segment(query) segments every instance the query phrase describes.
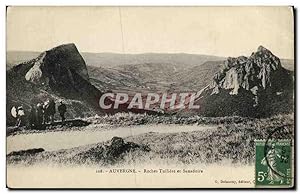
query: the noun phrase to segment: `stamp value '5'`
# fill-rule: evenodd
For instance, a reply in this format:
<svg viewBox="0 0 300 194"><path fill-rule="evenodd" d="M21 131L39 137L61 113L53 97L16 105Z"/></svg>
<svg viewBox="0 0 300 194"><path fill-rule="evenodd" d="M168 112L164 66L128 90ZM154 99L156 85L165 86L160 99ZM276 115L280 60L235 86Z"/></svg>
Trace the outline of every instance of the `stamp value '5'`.
<svg viewBox="0 0 300 194"><path fill-rule="evenodd" d="M255 154L256 152L255 159L255 183L256 187L288 187L292 186L292 168L291 170L292 145L291 140L285 140L287 139L282 140L255 140Z"/></svg>

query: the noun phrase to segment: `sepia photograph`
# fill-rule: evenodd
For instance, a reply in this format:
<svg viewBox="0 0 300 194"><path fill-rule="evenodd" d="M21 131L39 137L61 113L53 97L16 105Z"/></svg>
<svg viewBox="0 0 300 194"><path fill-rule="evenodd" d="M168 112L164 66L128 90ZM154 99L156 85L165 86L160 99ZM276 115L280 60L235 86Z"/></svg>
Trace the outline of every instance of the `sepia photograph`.
<svg viewBox="0 0 300 194"><path fill-rule="evenodd" d="M81 6L6 6L6 184L9 189L58 189L62 188L93 189L145 189L206 188L252 188L293 189L295 185L295 83L295 33L294 24L295 10L292 6Z"/></svg>

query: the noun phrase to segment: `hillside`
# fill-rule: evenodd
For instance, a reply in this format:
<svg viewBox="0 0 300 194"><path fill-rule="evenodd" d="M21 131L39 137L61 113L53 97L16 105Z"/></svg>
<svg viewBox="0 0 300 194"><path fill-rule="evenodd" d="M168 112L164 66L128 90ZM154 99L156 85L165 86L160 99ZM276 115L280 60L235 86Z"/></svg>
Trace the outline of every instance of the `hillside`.
<svg viewBox="0 0 300 194"><path fill-rule="evenodd" d="M173 75L174 82L178 84L174 86L177 90L182 91L198 91L202 89L208 85L211 81L211 79L215 73L219 71L220 65L224 62L222 61L208 61L204 63L184 70Z"/></svg>
<svg viewBox="0 0 300 194"><path fill-rule="evenodd" d="M91 78L91 82L99 89L122 91L161 91L198 91L209 85L212 80L212 77L218 72L220 67L225 62L221 60L222 61L207 61L202 64L199 64L192 67L183 67L180 65L172 64L152 63L129 65L122 65L111 68L88 66L88 70ZM283 60L282 67L287 66L287 69L292 69L293 65L293 60Z"/></svg>
<svg viewBox="0 0 300 194"><path fill-rule="evenodd" d="M127 65L123 65L112 68L108 68L96 67L89 66L88 69L91 78L91 82L98 88L103 88L113 90L130 90L134 89L138 90L157 91L163 91L168 90L173 83L173 76L184 69L180 65L156 63L144 63L146 64Z"/></svg>
<svg viewBox="0 0 300 194"><path fill-rule="evenodd" d="M9 69L14 66L21 63L28 61L37 57L40 55L40 52L22 51L7 51L6 54L6 61L7 69Z"/></svg>
<svg viewBox="0 0 300 194"><path fill-rule="evenodd" d="M290 71L294 71L295 69L295 67L294 60L290 59L280 59L281 63L281 65L285 68Z"/></svg>
<svg viewBox="0 0 300 194"><path fill-rule="evenodd" d="M99 67L107 67L111 68L124 65L134 65L151 63L156 64L172 64L178 66L185 67L183 68L201 64L207 61L211 61L220 60L224 59L224 57L213 56L207 55L189 54L183 53L153 53L133 54L129 54L107 53L83 53L82 54L88 65Z"/></svg>

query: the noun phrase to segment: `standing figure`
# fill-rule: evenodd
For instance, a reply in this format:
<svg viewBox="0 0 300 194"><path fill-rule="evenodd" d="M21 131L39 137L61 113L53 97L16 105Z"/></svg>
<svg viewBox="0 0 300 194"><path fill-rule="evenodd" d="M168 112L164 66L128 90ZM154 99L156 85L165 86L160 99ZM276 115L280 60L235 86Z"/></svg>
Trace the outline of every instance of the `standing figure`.
<svg viewBox="0 0 300 194"><path fill-rule="evenodd" d="M28 119L29 127L31 129L35 129L37 124L36 113L36 109L34 105L32 104L31 103L31 107Z"/></svg>
<svg viewBox="0 0 300 194"><path fill-rule="evenodd" d="M43 123L44 123L43 118L43 107L41 103L38 103L37 106L36 115L37 121L36 121L38 129L39 127L40 129Z"/></svg>
<svg viewBox="0 0 300 194"><path fill-rule="evenodd" d="M25 115L25 113L22 105L18 107L17 110L17 122L16 126L19 127L24 126L25 124L25 119L24 121Z"/></svg>
<svg viewBox="0 0 300 194"><path fill-rule="evenodd" d="M60 103L58 107L58 111L62 120L63 123L65 120L65 114L67 109L65 104L61 101L58 103Z"/></svg>
<svg viewBox="0 0 300 194"><path fill-rule="evenodd" d="M16 119L15 127L16 125L17 127L17 125L18 121L17 123L18 119L17 117L18 117L17 113L17 109L14 105L11 110L11 113L12 117Z"/></svg>
<svg viewBox="0 0 300 194"><path fill-rule="evenodd" d="M47 123L49 120L49 115L48 110L49 104L49 100L47 100L47 102L46 100L42 106L43 112L42 116L43 114L43 124L47 124Z"/></svg>
<svg viewBox="0 0 300 194"><path fill-rule="evenodd" d="M51 123L54 123L54 117L56 110L56 108L55 103L53 99L52 99L50 100L49 101L48 112L49 118Z"/></svg>

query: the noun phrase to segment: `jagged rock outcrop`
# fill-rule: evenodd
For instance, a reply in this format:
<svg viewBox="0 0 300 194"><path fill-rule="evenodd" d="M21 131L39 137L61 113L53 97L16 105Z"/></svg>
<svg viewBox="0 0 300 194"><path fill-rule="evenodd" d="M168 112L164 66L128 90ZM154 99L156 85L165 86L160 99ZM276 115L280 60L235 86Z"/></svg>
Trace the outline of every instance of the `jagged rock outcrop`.
<svg viewBox="0 0 300 194"><path fill-rule="evenodd" d="M36 58L18 65L14 67L8 71L8 78L9 82L17 83L18 81L24 83L24 81L30 83L37 88L53 92L65 97L69 97L73 98L80 97L86 99L86 97L92 97L91 101L96 101L102 93L89 82L89 77L86 65L84 60L76 48L75 44L71 43L58 46L47 51L43 52Z"/></svg>
<svg viewBox="0 0 300 194"><path fill-rule="evenodd" d="M74 77L74 73L78 74L83 80L89 81L89 78L87 70L86 65L82 57L73 43L67 44L59 46L49 50L42 53L34 60L33 65L27 73L26 72L25 78L26 80L36 84L48 85L53 86L66 84L66 83L74 85L75 84Z"/></svg>
<svg viewBox="0 0 300 194"><path fill-rule="evenodd" d="M293 73L283 68L279 58L272 54L272 52L260 45L256 52L252 53L250 57L241 56L236 58L229 57L222 65L219 72L217 72L213 78L212 82L205 91L202 92L202 95L198 102L201 106L200 112L212 116L226 116L230 115L257 116L293 111Z"/></svg>
<svg viewBox="0 0 300 194"><path fill-rule="evenodd" d="M235 58L230 57L226 60L221 69L214 77L214 80L211 86L213 89L213 94L217 94L220 88L230 90L230 94L234 95L238 94L239 88L242 88L246 90L251 91L254 95L258 89L265 89L272 86L272 82L275 82L274 77L276 74L276 72L283 71L279 58L274 55L267 49L261 46L260 46L256 52L252 54L249 58L242 56Z"/></svg>

